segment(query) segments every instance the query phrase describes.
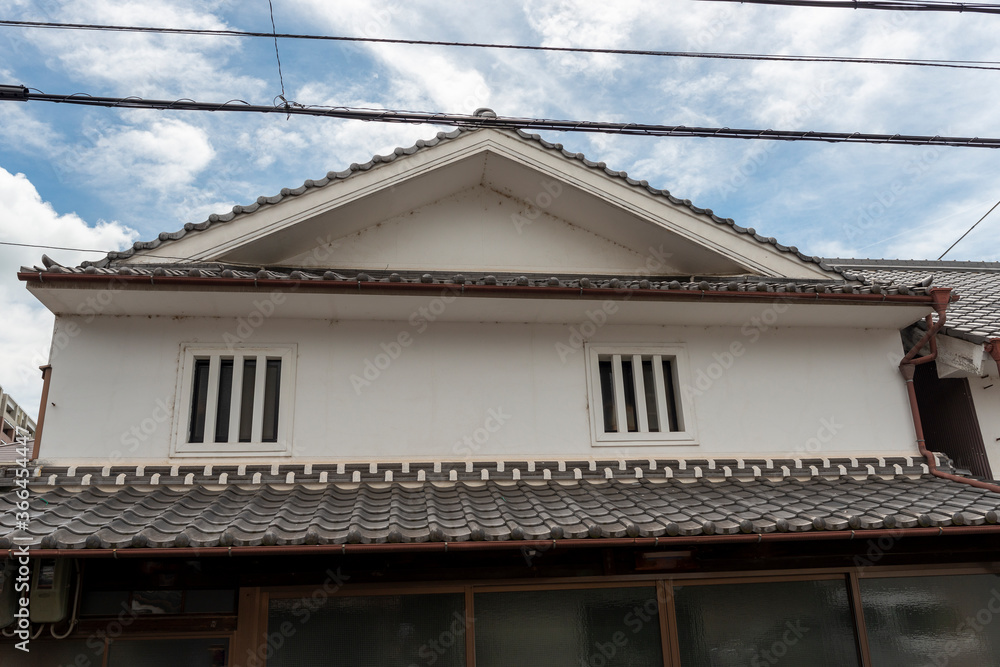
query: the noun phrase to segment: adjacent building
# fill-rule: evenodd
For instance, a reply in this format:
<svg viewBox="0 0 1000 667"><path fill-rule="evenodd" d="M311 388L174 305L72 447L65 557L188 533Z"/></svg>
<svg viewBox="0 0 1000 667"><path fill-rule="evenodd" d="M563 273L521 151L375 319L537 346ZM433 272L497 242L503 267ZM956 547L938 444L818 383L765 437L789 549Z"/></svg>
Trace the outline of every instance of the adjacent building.
<svg viewBox="0 0 1000 667"><path fill-rule="evenodd" d="M2 428L0 428L0 462L11 461L17 457L18 441L30 441L34 439L36 425L34 419L14 400L12 396L0 387L0 416L2 416Z"/></svg>

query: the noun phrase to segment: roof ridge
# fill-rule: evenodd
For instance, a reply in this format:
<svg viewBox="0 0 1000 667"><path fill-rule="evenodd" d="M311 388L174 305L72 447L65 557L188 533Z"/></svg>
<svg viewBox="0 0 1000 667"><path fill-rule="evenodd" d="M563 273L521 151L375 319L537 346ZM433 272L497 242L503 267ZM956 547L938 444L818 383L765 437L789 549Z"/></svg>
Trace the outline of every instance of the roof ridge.
<svg viewBox="0 0 1000 667"><path fill-rule="evenodd" d="M587 167L603 171L607 176L621 179L631 186L641 188L656 196L664 197L673 204L687 206L694 214L706 216L715 223L728 225L736 233L749 235L759 243L772 245L780 252L793 254L801 261L817 265L823 270L850 280L863 280L854 274L837 269L818 256L809 256L799 251L798 247L781 245L776 238L760 236L753 227L740 227L733 219L717 216L712 209L695 206L690 199L681 199L671 194L669 190L655 188L646 180L634 180L624 171L611 170L604 161L591 161L583 153L567 151L559 142L549 142L536 133L529 133L522 129L478 128L469 129L460 127L450 132L438 132L433 139L417 140L411 147L398 147L386 155L373 155L369 161L361 164L353 163L342 171L329 171L322 179L308 179L298 188L282 188L277 195L259 197L250 204L234 206L230 212L209 215L207 219L199 223L186 222L181 229L173 232L161 232L154 240L134 242L132 247L122 251L110 251L102 260L81 262L81 267L107 267L113 262L127 259L139 252L156 249L166 242L179 240L189 233L203 231L216 224L229 222L245 214L251 214L266 205L275 205L290 197L301 195L312 189L325 187L333 183L345 180L360 171L366 171L448 141L456 139L463 134L490 130L510 134L535 142L549 150L558 151L564 158L581 161Z"/></svg>

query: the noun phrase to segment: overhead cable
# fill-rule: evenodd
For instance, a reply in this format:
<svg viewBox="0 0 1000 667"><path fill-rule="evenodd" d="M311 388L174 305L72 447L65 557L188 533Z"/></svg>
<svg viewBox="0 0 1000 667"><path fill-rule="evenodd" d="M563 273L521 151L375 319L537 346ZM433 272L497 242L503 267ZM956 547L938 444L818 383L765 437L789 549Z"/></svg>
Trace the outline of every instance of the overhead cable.
<svg viewBox="0 0 1000 667"><path fill-rule="evenodd" d="M911 2L904 0L698 0L704 2L727 2L744 4L756 4L775 5L787 7L812 7L862 9L897 11L946 12L1000 14L1000 5L987 3L935 2Z"/></svg>
<svg viewBox="0 0 1000 667"><path fill-rule="evenodd" d="M22 86L0 85L0 101L36 101L109 108L289 114L377 122L442 125L470 129L487 127L517 130L600 133L649 136L662 136L849 143L914 145L935 145L959 147L1000 148L1000 138L960 137L917 135L774 130L693 127L675 125L525 118L496 116L491 112L473 115L315 105L277 106L253 105L241 100L206 103L188 99L168 100L148 100L135 96L124 98L90 96L86 94L56 95L37 92Z"/></svg>
<svg viewBox="0 0 1000 667"><path fill-rule="evenodd" d="M277 69L279 77L280 87L281 92L278 97L287 105L288 103L285 97L285 89L283 83L283 77L276 33L276 29L274 20L273 5L271 0L268 0L271 24L272 24L272 33L277 64Z"/></svg>
<svg viewBox="0 0 1000 667"><path fill-rule="evenodd" d="M998 201L958 239L944 252L936 259L940 260L970 233L987 217L1000 205L1000 201Z"/></svg>
<svg viewBox="0 0 1000 667"><path fill-rule="evenodd" d="M800 55L700 52L545 46L404 39L255 32L232 30L170 28L112 25L60 23L33 21L0 20L0 26L55 29L214 36L310 40L454 47L571 53L664 57L683 58L761 61L836 63L888 65L965 69L1000 70L1000 61L955 60L941 59L910 59Z"/></svg>
<svg viewBox="0 0 1000 667"><path fill-rule="evenodd" d="M11 246L53 250L61 250L77 252L87 252L105 254L109 252L107 249L94 249L37 244L24 243L4 241L0 241L0 246ZM149 258L166 259L177 260L169 264L177 264L191 262L195 260L195 256L176 256L144 253L142 257ZM264 268L263 264L256 264L227 260L224 262L207 261L206 264L223 264L226 266L237 266L251 268ZM307 267L289 267L292 268L309 268Z"/></svg>

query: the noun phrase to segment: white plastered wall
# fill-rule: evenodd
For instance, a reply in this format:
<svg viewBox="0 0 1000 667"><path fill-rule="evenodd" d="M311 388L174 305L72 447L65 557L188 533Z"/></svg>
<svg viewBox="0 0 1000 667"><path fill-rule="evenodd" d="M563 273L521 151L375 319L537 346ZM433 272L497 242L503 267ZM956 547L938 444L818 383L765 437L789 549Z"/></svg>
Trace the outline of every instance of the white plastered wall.
<svg viewBox="0 0 1000 667"><path fill-rule="evenodd" d="M431 323L289 320L274 318L253 330L247 344L298 343L293 459L307 461L499 458L820 457L917 454L904 389L895 364L903 354L896 330L800 328L760 330L736 327L626 326L607 324L590 339L595 343L681 343L687 351L689 390L684 392L697 421L698 446L592 447L584 351L576 348L570 325L435 322ZM59 317L56 332L73 332L52 355L53 371L41 455L42 461L87 461L93 464L165 461L169 457L180 342L223 342L225 334L238 335L236 319L131 317L99 317L88 323L77 317ZM410 341L387 365L388 353L404 332ZM201 459L173 459L182 464Z"/></svg>
<svg viewBox="0 0 1000 667"><path fill-rule="evenodd" d="M982 376L969 378L970 389L979 423L988 460L994 478L1000 478L1000 382L995 364L987 357L986 366L990 373Z"/></svg>

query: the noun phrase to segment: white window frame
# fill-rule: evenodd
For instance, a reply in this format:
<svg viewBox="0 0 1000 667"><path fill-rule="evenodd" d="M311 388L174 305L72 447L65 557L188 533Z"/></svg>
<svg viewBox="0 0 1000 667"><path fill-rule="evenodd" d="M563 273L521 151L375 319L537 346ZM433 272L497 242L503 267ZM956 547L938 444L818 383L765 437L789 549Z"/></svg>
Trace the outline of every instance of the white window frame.
<svg viewBox="0 0 1000 667"><path fill-rule="evenodd" d="M689 375L686 348L681 344L658 345L654 344L608 344L592 345L586 343L587 376L592 437L592 443L594 447L628 445L633 446L698 445L691 395L685 395L682 388L689 385ZM619 431L615 432L605 432L599 365L599 358L604 355L617 355L624 358L657 355L671 359L672 379L680 431L643 432L646 416L642 410L637 411L640 432ZM624 397L624 389L620 379L615 382L617 418L620 428L626 428ZM664 421L665 397L660 397L658 412L660 424ZM637 406L645 406L645 395L636 391ZM662 369L662 365L653 364L654 369ZM662 370L653 370L659 375Z"/></svg>
<svg viewBox="0 0 1000 667"><path fill-rule="evenodd" d="M227 457L263 455L272 456L290 456L292 452L293 422L295 399L295 377L297 357L297 345L291 344L244 345L183 343L180 350L180 368L175 397L175 415L171 451L171 456L200 456ZM279 377L278 422L276 442L264 442L261 437L263 417L263 383L266 371L266 364L257 363L253 423L252 431L255 437L249 442L239 442L239 401L236 386L241 386L243 359L254 356L258 358L280 358L281 372ZM232 357L234 361L232 401L228 442L209 442L209 434L215 433L215 411L212 407L217 405L219 362L223 357ZM211 360L209 375L205 429L205 442L196 443L188 442L192 403L194 369L196 359L206 357Z"/></svg>

